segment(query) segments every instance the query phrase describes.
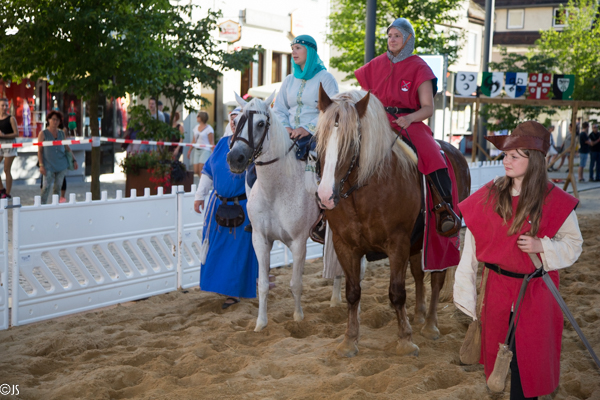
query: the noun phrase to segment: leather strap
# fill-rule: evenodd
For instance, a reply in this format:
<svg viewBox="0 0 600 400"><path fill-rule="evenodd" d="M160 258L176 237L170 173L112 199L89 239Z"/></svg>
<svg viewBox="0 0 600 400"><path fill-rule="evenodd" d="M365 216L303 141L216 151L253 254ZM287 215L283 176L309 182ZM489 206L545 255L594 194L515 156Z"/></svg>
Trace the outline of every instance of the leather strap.
<svg viewBox="0 0 600 400"><path fill-rule="evenodd" d="M505 270L501 268L497 265L495 264L485 263L485 267L497 273L497 274L513 278L522 279L528 276L528 274L525 274L517 273ZM538 275L534 276L537 277L541 277Z"/></svg>
<svg viewBox="0 0 600 400"><path fill-rule="evenodd" d="M542 271L542 278L545 283L567 318L574 328L596 364L600 369L600 360L596 354L585 336L576 321L549 275L543 268L543 266L537 255L528 253L537 269Z"/></svg>
<svg viewBox="0 0 600 400"><path fill-rule="evenodd" d="M223 197L221 196L217 193L215 193L216 197L220 199L221 201L225 203L232 202L237 202L242 201L247 199L247 197L245 193L241 194L241 195L229 198Z"/></svg>
<svg viewBox="0 0 600 400"><path fill-rule="evenodd" d="M391 107L384 107L386 111L392 115L393 116L397 118L398 117L394 114L409 114L417 111L414 109L407 108Z"/></svg>

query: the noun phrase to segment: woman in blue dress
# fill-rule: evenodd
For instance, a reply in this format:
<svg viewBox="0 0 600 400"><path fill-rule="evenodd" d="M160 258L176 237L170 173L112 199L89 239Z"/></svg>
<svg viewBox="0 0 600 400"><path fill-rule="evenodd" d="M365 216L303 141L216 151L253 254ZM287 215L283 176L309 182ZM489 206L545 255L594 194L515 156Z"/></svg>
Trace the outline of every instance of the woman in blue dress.
<svg viewBox="0 0 600 400"><path fill-rule="evenodd" d="M195 195L194 210L199 213L205 207L204 200L207 194L213 189L206 206L206 214L203 232L203 243L208 236L208 251L204 262L201 267L200 280L200 290L213 292L228 296L222 306L223 310L231 305L239 302L239 298L256 298L256 281L258 277L258 262L252 244L252 234L243 230L250 221L247 217L245 187L245 174L235 174L230 171L226 158L229 148L230 136L226 136L219 141L203 168L199 185ZM227 198L230 205L234 198L242 207L246 216L244 223L236 228L229 228L218 225L215 218L216 209L223 203L222 198ZM241 110L237 109L232 112L231 119L233 119Z"/></svg>

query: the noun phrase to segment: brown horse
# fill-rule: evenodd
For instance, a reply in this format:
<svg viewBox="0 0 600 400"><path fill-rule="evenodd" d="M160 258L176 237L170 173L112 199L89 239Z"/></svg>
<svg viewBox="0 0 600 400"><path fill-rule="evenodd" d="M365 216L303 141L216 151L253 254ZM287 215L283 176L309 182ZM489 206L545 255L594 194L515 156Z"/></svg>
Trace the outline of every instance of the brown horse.
<svg viewBox="0 0 600 400"><path fill-rule="evenodd" d="M418 348L412 341L412 330L407 317L405 306L406 297L405 282L407 266L410 257L411 270L416 283L415 323L425 322L421 332L426 337L436 340L439 336L437 325L437 304L447 271L431 273L432 296L426 317L420 253L422 246L422 237L411 246L411 236L422 207L423 181L416 168L416 155L391 129L382 104L377 98L364 91L355 91L339 94L331 100L321 88L319 96L319 108L321 112L316 133L318 153L322 170L322 178L317 195L333 233L333 243L346 277L346 296L348 307L348 324L344 340L336 349L340 356L354 356L358 351L359 323L358 314L361 295L360 278L360 260L364 254L383 253L389 258L391 271L389 297L397 315L399 328L399 339L396 350L399 355L418 354ZM468 166L462 154L448 143L440 142L441 148L450 159L455 172L460 200L469 196L470 178Z"/></svg>

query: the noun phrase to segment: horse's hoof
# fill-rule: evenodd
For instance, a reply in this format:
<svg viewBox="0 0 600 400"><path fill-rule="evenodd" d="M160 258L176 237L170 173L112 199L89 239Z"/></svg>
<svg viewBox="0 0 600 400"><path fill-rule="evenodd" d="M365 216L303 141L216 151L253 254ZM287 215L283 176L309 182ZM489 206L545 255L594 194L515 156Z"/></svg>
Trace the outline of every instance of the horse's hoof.
<svg viewBox="0 0 600 400"><path fill-rule="evenodd" d="M419 354L419 347L410 341L406 340L401 340L396 347L396 353L401 356L418 356Z"/></svg>
<svg viewBox="0 0 600 400"><path fill-rule="evenodd" d="M336 349L336 353L339 355L337 356L349 358L356 356L358 352L358 348L355 342L344 339L344 340Z"/></svg>
<svg viewBox="0 0 600 400"><path fill-rule="evenodd" d="M330 301L330 307L336 307L341 305L342 304L342 300L340 296L340 298L334 298L332 297Z"/></svg>
<svg viewBox="0 0 600 400"><path fill-rule="evenodd" d="M434 325L427 325L427 324L423 326L421 330L421 334L426 338L430 340L435 340L439 339L441 335L439 329Z"/></svg>
<svg viewBox="0 0 600 400"><path fill-rule="evenodd" d="M255 329L254 330L255 332L259 332L267 326L267 322L263 322L259 320L257 320Z"/></svg>
<svg viewBox="0 0 600 400"><path fill-rule="evenodd" d="M299 322L303 320L304 319L304 315L302 311L298 312L294 312L293 316L294 320L294 321Z"/></svg>

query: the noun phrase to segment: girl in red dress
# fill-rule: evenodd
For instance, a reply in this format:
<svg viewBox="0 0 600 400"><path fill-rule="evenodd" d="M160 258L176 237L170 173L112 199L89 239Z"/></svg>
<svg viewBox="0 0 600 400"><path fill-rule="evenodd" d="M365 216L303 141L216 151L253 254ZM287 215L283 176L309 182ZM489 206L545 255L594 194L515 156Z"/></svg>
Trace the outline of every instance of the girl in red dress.
<svg viewBox="0 0 600 400"><path fill-rule="evenodd" d="M491 182L459 204L467 229L465 236L463 253L455 275L454 303L464 312L476 320L476 275L479 262L485 263L487 278L481 312L482 340L480 363L484 364L487 380L493 370L499 343L504 343L508 331L511 311L515 308L523 278L536 270L530 255L540 258L545 269L558 288L559 284L559 269L572 265L581 254L583 241L575 212L578 200L548 181L545 156L550 146L550 134L540 123L529 121L519 125L509 136L488 136L487 140L506 153L503 160L506 175ZM546 285L539 276L529 281L518 310L518 318L512 343L511 381L510 400L536 398L553 392L559 385L561 341L563 325L562 311Z"/></svg>

